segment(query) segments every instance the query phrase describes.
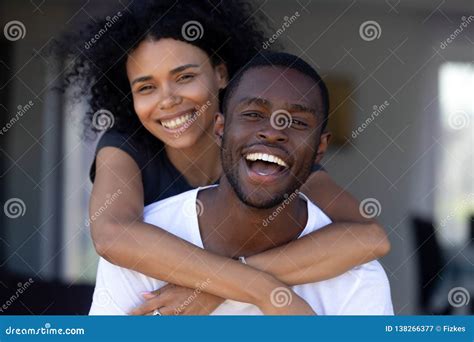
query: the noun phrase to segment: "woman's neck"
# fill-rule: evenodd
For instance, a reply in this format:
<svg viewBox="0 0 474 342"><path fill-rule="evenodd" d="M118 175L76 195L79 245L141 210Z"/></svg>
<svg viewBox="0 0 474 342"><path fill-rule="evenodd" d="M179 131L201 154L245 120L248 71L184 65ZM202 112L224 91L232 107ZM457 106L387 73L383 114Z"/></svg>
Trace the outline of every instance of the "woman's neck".
<svg viewBox="0 0 474 342"><path fill-rule="evenodd" d="M186 149L177 149L167 146L165 148L168 158L175 167L185 178L190 185L194 187L209 185L216 181L220 176L222 172L220 157L220 149L212 135L208 134L203 134L201 139L198 140L193 146Z"/></svg>

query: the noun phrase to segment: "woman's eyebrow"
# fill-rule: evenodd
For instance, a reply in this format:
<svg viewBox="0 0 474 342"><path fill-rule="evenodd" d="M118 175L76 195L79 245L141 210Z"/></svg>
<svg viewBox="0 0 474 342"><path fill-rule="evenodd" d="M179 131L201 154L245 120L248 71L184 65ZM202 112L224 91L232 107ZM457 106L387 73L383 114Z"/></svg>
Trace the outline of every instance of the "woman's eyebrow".
<svg viewBox="0 0 474 342"><path fill-rule="evenodd" d="M134 84L148 81L152 79L152 76L148 75L146 76L142 76L135 79L131 82L132 87Z"/></svg>
<svg viewBox="0 0 474 342"><path fill-rule="evenodd" d="M200 66L197 64L186 64L181 66L180 66L173 69L168 73L173 74L175 74L183 71L189 68L198 67ZM151 80L153 77L150 75L145 75L147 76L142 76L135 79L131 82L131 85L133 85L137 83L145 82Z"/></svg>
<svg viewBox="0 0 474 342"><path fill-rule="evenodd" d="M197 64L187 64L180 66L171 70L169 73L171 74L175 74L185 70L186 69L195 67L199 67L199 65Z"/></svg>

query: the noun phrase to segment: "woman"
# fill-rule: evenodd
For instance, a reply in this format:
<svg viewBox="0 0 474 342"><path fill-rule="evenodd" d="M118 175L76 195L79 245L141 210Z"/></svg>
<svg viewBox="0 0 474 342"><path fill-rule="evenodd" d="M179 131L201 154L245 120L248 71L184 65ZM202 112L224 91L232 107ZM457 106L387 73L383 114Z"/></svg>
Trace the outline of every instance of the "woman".
<svg viewBox="0 0 474 342"><path fill-rule="evenodd" d="M259 304L249 289L230 285L245 282L255 281L254 289L259 287L258 279L279 281L289 286L334 277L358 265L385 255L390 247L382 228L375 222L362 216L357 201L334 183L318 165L302 190L329 215L334 223L304 238L248 258L245 265L195 247L157 227L144 223L141 218L144 206L195 187L211 184L216 181L221 173L219 150L212 133L214 113L219 110L219 95L237 69L258 52L264 39L258 16L247 3L240 1L147 1L131 5L112 26L103 20L72 40L81 44L108 24L107 32L86 49L81 46L73 48L74 67L68 76L66 86L81 85L77 97L87 96L90 106L87 122L97 129L96 121L105 109L113 112L113 127L104 134L98 145L96 158L91 170L91 177L94 183L90 205L91 216L97 211L112 193L120 193L102 214L94 217L91 226L92 237L98 254L113 263L174 284L153 293L144 294L145 303L133 314L148 314L152 312L164 314L209 314L226 298ZM281 309L278 313L303 313L306 309L297 305ZM183 308L183 304L205 282L206 286L197 298ZM218 271L218 277L207 283L209 273ZM261 308L264 313L273 313L262 303Z"/></svg>

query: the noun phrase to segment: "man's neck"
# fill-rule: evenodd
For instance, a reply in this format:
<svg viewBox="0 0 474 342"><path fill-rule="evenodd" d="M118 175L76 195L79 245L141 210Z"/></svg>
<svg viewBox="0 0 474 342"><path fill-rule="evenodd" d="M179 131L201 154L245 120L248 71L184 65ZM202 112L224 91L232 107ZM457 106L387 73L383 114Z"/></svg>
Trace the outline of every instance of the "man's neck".
<svg viewBox="0 0 474 342"><path fill-rule="evenodd" d="M238 197L228 182L226 177L222 176L218 186L200 192L197 197L202 203L204 209L199 219L199 224L204 247L212 252L230 257L253 255L289 242L298 237L306 225L308 220L307 203L296 194L276 207L268 209L257 209L244 204Z"/></svg>

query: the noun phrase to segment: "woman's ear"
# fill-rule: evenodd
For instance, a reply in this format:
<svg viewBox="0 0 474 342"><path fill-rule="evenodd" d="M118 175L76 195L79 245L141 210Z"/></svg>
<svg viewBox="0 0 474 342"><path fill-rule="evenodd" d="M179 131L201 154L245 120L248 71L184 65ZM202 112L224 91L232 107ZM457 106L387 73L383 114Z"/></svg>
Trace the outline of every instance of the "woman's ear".
<svg viewBox="0 0 474 342"><path fill-rule="evenodd" d="M223 114L218 112L215 114L214 123L214 133L217 139L217 142L220 147L221 145L224 132L225 119Z"/></svg>
<svg viewBox="0 0 474 342"><path fill-rule="evenodd" d="M321 134L317 152L315 160L315 163L319 164L323 157L326 152L329 145L329 141L331 137L331 133L329 132L325 132Z"/></svg>
<svg viewBox="0 0 474 342"><path fill-rule="evenodd" d="M223 89L227 86L228 82L228 73L226 65L223 62L215 67L215 71L217 79L217 81L219 89Z"/></svg>

